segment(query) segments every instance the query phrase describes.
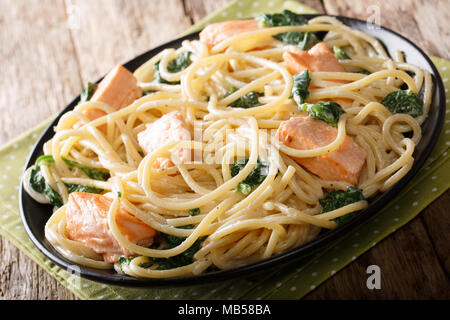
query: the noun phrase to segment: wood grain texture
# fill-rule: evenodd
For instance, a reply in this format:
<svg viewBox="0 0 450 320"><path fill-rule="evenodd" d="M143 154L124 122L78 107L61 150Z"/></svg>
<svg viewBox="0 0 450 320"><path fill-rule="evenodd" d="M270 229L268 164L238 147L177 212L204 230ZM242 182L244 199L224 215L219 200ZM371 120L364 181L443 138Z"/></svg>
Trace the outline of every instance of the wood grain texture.
<svg viewBox="0 0 450 320"><path fill-rule="evenodd" d="M59 111L82 90L84 83L97 79L111 69L115 64L124 62L145 51L174 38L192 24L226 4L229 0L95 0L0 0L0 57L4 63L0 64L0 144L5 142ZM420 216L364 254L308 295L305 299L448 299L450 290L449 277L450 267L449 236L450 218L446 213L450 204L450 191L447 192L423 211ZM441 1L323 0L304 0L303 3L325 13L338 14L365 19L374 13L368 9L370 5L376 5L380 10L381 24L390 28L413 40L428 53L448 58L450 46L448 25L450 1ZM6 240L1 237L0 246L0 299L76 299L76 297ZM372 264L380 265L382 275L382 289L373 291L366 289L366 267ZM434 18L422 23L424 16Z"/></svg>

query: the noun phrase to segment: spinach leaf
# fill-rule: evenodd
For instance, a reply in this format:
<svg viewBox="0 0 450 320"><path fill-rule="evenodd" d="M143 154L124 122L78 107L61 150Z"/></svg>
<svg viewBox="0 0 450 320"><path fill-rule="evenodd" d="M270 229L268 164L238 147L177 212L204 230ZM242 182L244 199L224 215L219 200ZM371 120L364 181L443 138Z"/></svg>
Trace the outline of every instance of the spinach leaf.
<svg viewBox="0 0 450 320"><path fill-rule="evenodd" d="M398 91L395 91L388 94L383 98L381 102L390 112L395 113L403 113L411 115L413 117L419 116L423 114L423 101L411 90L402 90Z"/></svg>
<svg viewBox="0 0 450 320"><path fill-rule="evenodd" d="M164 270L171 269L183 266L190 264L194 261L194 256L196 252L200 249L201 245L206 238L206 236L197 239L188 249L181 253L177 255L167 258L149 258L151 262L159 264L157 270ZM163 233L160 234L167 244L167 246L163 250L170 249L179 245L187 238L185 237L179 237ZM193 225L179 226L178 228L185 228L190 229L194 227Z"/></svg>
<svg viewBox="0 0 450 320"><path fill-rule="evenodd" d="M228 106L234 108L250 108L255 107L261 105L258 98L265 95L263 93L255 92L256 91L251 91L229 104ZM230 92L228 95L231 94Z"/></svg>
<svg viewBox="0 0 450 320"><path fill-rule="evenodd" d="M248 176L244 180L239 183L237 187L237 191L238 191L245 195L249 194L255 186L259 184L264 181L268 174L269 170L269 165L259 159L258 160L254 167ZM232 177L236 176L245 166L248 162L249 158L238 159L235 163L233 163L230 169L230 173Z"/></svg>
<svg viewBox="0 0 450 320"><path fill-rule="evenodd" d="M353 71L356 73L359 73L367 75L369 75L372 73L370 72L369 71L364 69L360 69L360 70Z"/></svg>
<svg viewBox="0 0 450 320"><path fill-rule="evenodd" d="M167 66L167 70L172 73L176 73L181 71L187 68L191 63L190 55L193 53L189 51L184 51L186 52L181 53L178 57L170 61Z"/></svg>
<svg viewBox="0 0 450 320"><path fill-rule="evenodd" d="M58 192L56 191L46 182L44 192L43 192L50 201L51 204L57 207L61 207L63 205L63 201L62 198Z"/></svg>
<svg viewBox="0 0 450 320"><path fill-rule="evenodd" d="M345 112L339 104L334 102L328 101L329 102L312 104L304 103L299 106L299 109L307 112L309 116L317 120L321 120L333 126L333 127L337 127L340 115L344 114Z"/></svg>
<svg viewBox="0 0 450 320"><path fill-rule="evenodd" d="M158 91L152 90L143 90L142 94L143 96L151 94L156 92Z"/></svg>
<svg viewBox="0 0 450 320"><path fill-rule="evenodd" d="M68 193L77 192L95 193L98 194L104 191L103 189L98 188L90 186L74 184L71 184L65 183L66 188L67 186L68 192Z"/></svg>
<svg viewBox="0 0 450 320"><path fill-rule="evenodd" d="M66 164L70 170L73 170L73 168L78 168L84 172L88 177L96 180L100 180L105 181L109 179L110 175L110 173L106 171L92 168L89 167L74 161L68 159L64 157L62 157L62 159Z"/></svg>
<svg viewBox="0 0 450 320"><path fill-rule="evenodd" d="M59 193L52 188L46 181L41 171L41 165L45 165L47 166L51 165L54 161L52 155L46 155L39 157L36 161L34 168L31 170L29 180L30 187L34 190L39 193L43 193L48 199L52 205L59 207L63 206L63 200Z"/></svg>
<svg viewBox="0 0 450 320"><path fill-rule="evenodd" d="M317 43L319 42L319 41L314 33L308 32L304 33L296 32L289 32L285 33L280 33L273 36L273 37L282 42L294 45L297 45L298 48L302 50L307 50L309 49Z"/></svg>
<svg viewBox="0 0 450 320"><path fill-rule="evenodd" d="M86 88L80 95L80 99L79 103L83 103L89 101L93 95L99 84L88 82Z"/></svg>
<svg viewBox="0 0 450 320"><path fill-rule="evenodd" d="M335 55L337 59L342 60L351 59L348 55L343 49L338 46L333 46L333 50L334 54Z"/></svg>
<svg viewBox="0 0 450 320"><path fill-rule="evenodd" d="M200 208L194 208L189 210L189 215L194 216L199 215L200 213Z"/></svg>
<svg viewBox="0 0 450 320"><path fill-rule="evenodd" d="M118 262L120 266L120 268L123 272L123 266L128 266L130 263L135 257L135 256L126 257L122 256L123 257L119 257Z"/></svg>
<svg viewBox="0 0 450 320"><path fill-rule="evenodd" d="M306 18L289 10L284 10L280 13L268 14L260 14L255 17L259 22L262 27L282 26L295 25L302 25L308 22Z"/></svg>
<svg viewBox="0 0 450 320"><path fill-rule="evenodd" d="M325 198L319 200L319 202L322 207L322 211L323 213L335 210L355 202L357 202L365 199L362 193L362 190L358 188L353 186L348 186L346 192L339 190L335 190L327 194ZM345 223L356 215L356 211L334 219L332 220L339 224Z"/></svg>
<svg viewBox="0 0 450 320"><path fill-rule="evenodd" d="M304 103L304 101L309 95L308 87L310 83L311 79L309 76L309 72L308 69L306 69L302 71L293 76L293 85L291 93L293 98L299 106Z"/></svg>
<svg viewBox="0 0 450 320"><path fill-rule="evenodd" d="M186 68L191 64L190 55L193 54L189 51L181 53L177 58L176 58L170 61L167 66L167 70L172 73L175 73L185 69ZM158 83L159 83L174 85L181 83L178 81L170 82L161 77L159 70L160 61L159 61L155 63L153 67L155 71L155 78Z"/></svg>

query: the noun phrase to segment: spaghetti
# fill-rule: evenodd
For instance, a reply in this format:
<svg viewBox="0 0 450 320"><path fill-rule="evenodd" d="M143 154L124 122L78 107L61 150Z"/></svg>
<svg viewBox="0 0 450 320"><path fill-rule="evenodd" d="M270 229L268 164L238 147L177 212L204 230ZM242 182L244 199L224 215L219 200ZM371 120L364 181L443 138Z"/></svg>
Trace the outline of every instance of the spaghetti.
<svg viewBox="0 0 450 320"><path fill-rule="evenodd" d="M349 27L332 17L318 16L304 24L260 27L230 35L211 45L203 40L183 41L180 48L164 50L139 67L133 74L145 94L118 109L96 100L84 101L63 116L55 128L55 136L44 144L45 159L27 170L24 177L26 191L38 202L55 204L49 197L53 192L62 200L45 226L46 237L61 254L75 263L95 268L112 268L134 277L161 278L198 274L216 269L227 269L249 264L287 251L313 240L322 228L331 229L338 227L340 218L354 214L367 207L367 199L390 188L412 168L414 147L421 140L421 125L426 118L430 105L432 82L429 73L404 61L400 52L393 61L387 54L379 41L367 34ZM105 217L106 228L126 254L110 262L90 246L73 238L68 230L68 205L72 189L79 191L99 193L111 200ZM347 57L338 59L343 71L309 71L308 92L300 107L292 96L296 81L285 57L286 52L300 52L294 44L281 41L277 35L291 33L302 35L327 32L321 41L329 48L340 47ZM308 148L300 148L283 142L280 131L287 123L300 117L308 124L333 127L319 119L310 120L305 108L331 106L328 102L337 102L343 111L334 125L335 136L326 143ZM342 179L325 179L306 164L309 159L322 159L342 149L349 139L363 154L362 167L354 184ZM147 153L137 137L164 116L179 114L193 138L166 141ZM151 245L143 245L131 240L118 223L119 207L156 232ZM423 105L421 114L414 117L406 112L395 112L386 107L387 96L400 91L419 97ZM346 195L352 190L358 197L327 210L324 199ZM188 57L189 64L177 70L176 59ZM250 106L233 106L236 101L254 104ZM31 181L41 181L42 189L33 187ZM90 117L92 110L100 113L96 118ZM153 128L153 137L159 133Z"/></svg>

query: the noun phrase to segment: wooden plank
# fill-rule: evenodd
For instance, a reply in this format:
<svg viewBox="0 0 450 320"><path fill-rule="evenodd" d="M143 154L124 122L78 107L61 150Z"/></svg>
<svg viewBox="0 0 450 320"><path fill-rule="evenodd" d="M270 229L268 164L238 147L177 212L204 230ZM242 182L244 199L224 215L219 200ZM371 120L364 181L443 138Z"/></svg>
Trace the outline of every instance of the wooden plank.
<svg viewBox="0 0 450 320"><path fill-rule="evenodd" d="M323 0L325 9L328 14L349 16L363 20L374 17L375 13L379 12L379 21L381 25L389 28L401 34L411 40L429 54L439 56L445 58L450 58L450 31L448 27L448 22L450 19L450 2L434 0L430 1L422 1L400 0L393 1L377 0L364 0L360 1L346 0L339 1L329 0Z"/></svg>
<svg viewBox="0 0 450 320"><path fill-rule="evenodd" d="M62 1L44 0L46 1L32 0L28 1L22 0L14 1L0 0L0 9L2 15L0 21L0 58L2 62L0 76L0 108L2 115L0 119L0 145L53 115L63 108L81 88L75 54L67 27L65 9Z"/></svg>
<svg viewBox="0 0 450 320"><path fill-rule="evenodd" d="M0 76L0 145L55 114L65 106L81 88L75 52L73 48L67 26L67 18L63 2L51 0L20 0L16 1L0 0L0 44L0 58L2 62ZM0 241L0 298L5 299L74 299L75 297L52 277L8 241L2 237Z"/></svg>
<svg viewBox="0 0 450 320"><path fill-rule="evenodd" d="M396 299L449 299L450 295L447 275L442 269L427 235L427 231L418 216L412 221L389 237L379 243L373 248L365 253L348 266L340 271L333 277L329 279L304 298L309 300L326 299L337 299L342 300L351 299L355 300ZM381 290L368 290L366 283L368 276L366 268L371 265L379 265L381 272ZM440 207L433 202L432 206Z"/></svg>
<svg viewBox="0 0 450 320"><path fill-rule="evenodd" d="M79 62L81 76L84 82L95 80L105 74L117 64L126 62L141 53L168 41L174 38L190 26L190 19L185 16L181 0L150 1L142 0L127 1L123 0L99 0L95 1L85 0L66 0L66 6L77 14L75 20L79 22L72 30L72 36Z"/></svg>

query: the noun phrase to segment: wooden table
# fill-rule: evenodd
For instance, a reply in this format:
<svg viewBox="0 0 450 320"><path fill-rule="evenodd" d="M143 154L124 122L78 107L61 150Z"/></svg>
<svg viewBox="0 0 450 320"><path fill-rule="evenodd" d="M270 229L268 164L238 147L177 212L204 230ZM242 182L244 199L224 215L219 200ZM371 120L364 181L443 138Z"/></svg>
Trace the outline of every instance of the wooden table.
<svg viewBox="0 0 450 320"><path fill-rule="evenodd" d="M81 91L85 82L96 79L110 70L115 64L124 62L149 49L172 39L206 15L223 6L228 0L95 0L0 0L0 57L1 61L0 84L0 145L58 112ZM447 191L415 219L370 250L308 295L307 299L450 299L449 273L450 269L450 217L447 212L450 205L450 192ZM429 54L450 59L450 41L448 23L450 19L450 1L376 0L305 0L304 3L323 13L336 14L365 19L379 9L382 24L411 39ZM0 244L0 299L77 299L74 295L2 237ZM366 267L372 264L379 265L381 269L382 289L370 291L366 286Z"/></svg>

